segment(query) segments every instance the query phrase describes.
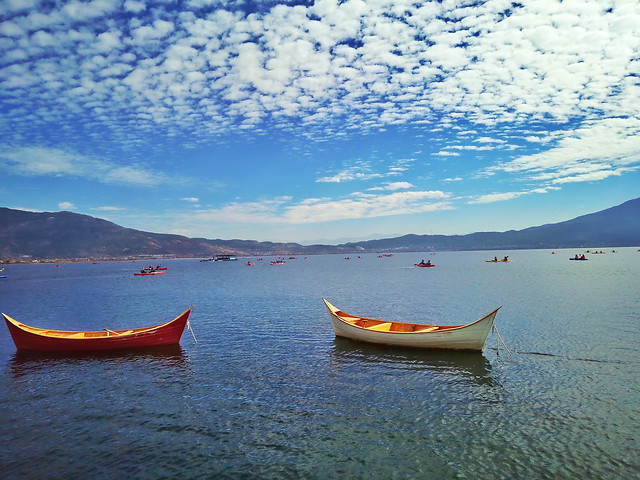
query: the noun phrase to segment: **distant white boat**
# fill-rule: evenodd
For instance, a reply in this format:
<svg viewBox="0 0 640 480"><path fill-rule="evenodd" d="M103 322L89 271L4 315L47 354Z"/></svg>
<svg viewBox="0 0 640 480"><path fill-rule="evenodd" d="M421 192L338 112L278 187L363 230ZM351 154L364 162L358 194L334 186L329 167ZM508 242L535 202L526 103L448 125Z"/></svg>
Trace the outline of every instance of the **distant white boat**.
<svg viewBox="0 0 640 480"><path fill-rule="evenodd" d="M237 257L230 255L219 255L214 258L215 261L236 261L238 260Z"/></svg>
<svg viewBox="0 0 640 480"><path fill-rule="evenodd" d="M336 336L348 338L354 340L371 343L393 346L429 349L448 349L482 351L488 336L492 328L497 313L500 307L474 322L464 325L449 326L426 324L394 322L356 316L343 312L323 298Z"/></svg>

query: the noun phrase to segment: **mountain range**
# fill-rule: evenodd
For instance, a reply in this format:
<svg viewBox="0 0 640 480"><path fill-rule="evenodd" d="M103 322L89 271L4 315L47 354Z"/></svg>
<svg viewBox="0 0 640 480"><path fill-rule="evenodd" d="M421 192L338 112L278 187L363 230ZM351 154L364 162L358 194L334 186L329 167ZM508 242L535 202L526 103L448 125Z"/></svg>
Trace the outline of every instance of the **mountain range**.
<svg viewBox="0 0 640 480"><path fill-rule="evenodd" d="M231 240L194 238L178 235L153 233L122 227L108 221L90 216L66 211L37 213L0 207L0 261L25 261L61 259L114 259L146 257L209 257L226 254L241 256L278 255L343 254L374 252L416 252L462 250L494 250L584 247L616 247L640 245L640 197L611 208L563 222L503 232L481 232L464 235L420 235L412 234L391 238L346 243L335 245L262 242L250 240Z"/></svg>

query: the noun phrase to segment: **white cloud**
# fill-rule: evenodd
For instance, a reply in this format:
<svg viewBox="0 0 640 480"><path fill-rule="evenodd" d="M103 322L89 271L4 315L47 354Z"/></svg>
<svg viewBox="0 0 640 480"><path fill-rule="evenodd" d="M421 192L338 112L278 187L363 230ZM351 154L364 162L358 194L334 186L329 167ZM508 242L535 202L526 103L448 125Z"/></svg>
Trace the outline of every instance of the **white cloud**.
<svg viewBox="0 0 640 480"><path fill-rule="evenodd" d="M238 225L242 224L283 225L295 225L319 223L353 219L375 218L396 215L401 215L452 209L449 199L449 195L441 191L413 191L382 194L355 193L342 199L318 198L311 198L292 203L290 197L282 197L256 202L236 202L217 209L203 210L184 216L181 223L194 223Z"/></svg>
<svg viewBox="0 0 640 480"><path fill-rule="evenodd" d="M596 172L587 173L566 177L561 177L555 179L551 182L555 184L572 183L590 181L597 181L602 180L611 176L621 175L620 171L615 171L603 169Z"/></svg>
<svg viewBox="0 0 640 480"><path fill-rule="evenodd" d="M496 193L481 195L467 202L469 204L483 204L511 200L522 196L537 193L547 193L551 191L561 190L559 187L546 187L544 188L536 188L528 190L516 192L510 192Z"/></svg>
<svg viewBox="0 0 640 480"><path fill-rule="evenodd" d="M76 208L74 204L70 202L60 202L58 205L59 209L62 210L70 211Z"/></svg>
<svg viewBox="0 0 640 480"><path fill-rule="evenodd" d="M92 208L92 210L103 212L119 211L123 211L126 210L125 208L116 206L100 206L98 207Z"/></svg>
<svg viewBox="0 0 640 480"><path fill-rule="evenodd" d="M121 33L117 31L110 31L108 32L104 32L97 35L96 40L95 47L98 52L110 52L115 49L121 47Z"/></svg>
<svg viewBox="0 0 640 480"><path fill-rule="evenodd" d="M68 176L89 179L103 183L136 186L153 186L177 180L168 178L164 175L150 170L144 166L136 164L126 165L118 165L111 162L56 148L30 147L12 148L2 145L0 156L0 169L15 175L24 176Z"/></svg>
<svg viewBox="0 0 640 480"><path fill-rule="evenodd" d="M495 143L502 144L507 142L505 140L488 137L481 137L475 140L474 141L474 142L483 143Z"/></svg>
<svg viewBox="0 0 640 480"><path fill-rule="evenodd" d="M74 20L87 20L102 16L109 13L117 8L117 3L110 0L93 0L95 1L85 2L72 1L64 5L61 10L65 15Z"/></svg>
<svg viewBox="0 0 640 480"><path fill-rule="evenodd" d="M22 37L25 33L24 29L15 23L10 21L6 21L0 24L0 34L9 37Z"/></svg>
<svg viewBox="0 0 640 480"><path fill-rule="evenodd" d="M437 152L432 155L437 156L441 156L445 157L450 156L460 156L460 153L458 152L452 152L444 150L440 150L442 151Z"/></svg>
<svg viewBox="0 0 640 480"><path fill-rule="evenodd" d="M281 220L287 223L311 223L351 219L384 217L385 216L411 214L452 208L447 200L448 195L440 191L413 191L409 192L399 192L381 195L365 194L355 194L350 198L338 200L324 199L310 199L287 208L285 213ZM434 199L439 201L433 202Z"/></svg>
<svg viewBox="0 0 640 480"><path fill-rule="evenodd" d="M393 191L397 190L413 188L415 186L408 182L391 182L382 186L374 187L367 190L372 191Z"/></svg>
<svg viewBox="0 0 640 480"><path fill-rule="evenodd" d="M142 44L147 41L160 39L166 36L174 30L174 24L163 20L158 19L153 22L153 25L144 25L135 29L133 32L133 44Z"/></svg>
<svg viewBox="0 0 640 480"><path fill-rule="evenodd" d="M553 147L540 153L522 156L500 165L491 167L490 171L503 171L509 173L527 173L532 179L557 183L563 183L600 180L640 167L640 117L617 117L594 121L572 131L564 132Z"/></svg>
<svg viewBox="0 0 640 480"><path fill-rule="evenodd" d="M138 13L146 9L145 3L141 1L131 0L125 0L124 5L125 10L130 11L136 13Z"/></svg>

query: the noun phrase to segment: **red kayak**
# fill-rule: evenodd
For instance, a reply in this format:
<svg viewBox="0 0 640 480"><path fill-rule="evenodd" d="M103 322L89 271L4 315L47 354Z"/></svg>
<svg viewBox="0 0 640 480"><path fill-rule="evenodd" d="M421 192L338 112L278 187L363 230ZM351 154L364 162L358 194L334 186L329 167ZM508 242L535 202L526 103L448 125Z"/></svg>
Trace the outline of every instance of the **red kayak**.
<svg viewBox="0 0 640 480"><path fill-rule="evenodd" d="M413 265L420 267L435 267L435 264L422 263L418 263Z"/></svg>
<svg viewBox="0 0 640 480"><path fill-rule="evenodd" d="M153 271L139 272L133 274L135 275L158 275L163 274L165 273L164 269L163 271Z"/></svg>

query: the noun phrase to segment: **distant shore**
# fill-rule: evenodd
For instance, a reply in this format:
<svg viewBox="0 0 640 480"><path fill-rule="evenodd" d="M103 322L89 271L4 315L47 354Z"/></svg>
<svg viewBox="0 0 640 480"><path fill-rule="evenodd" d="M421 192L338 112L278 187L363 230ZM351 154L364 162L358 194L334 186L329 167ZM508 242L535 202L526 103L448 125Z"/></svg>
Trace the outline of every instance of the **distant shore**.
<svg viewBox="0 0 640 480"><path fill-rule="evenodd" d="M84 257L80 258L49 258L27 259L4 259L0 260L0 265L23 264L52 264L75 263L91 263L114 262L118 263L159 260L171 260L183 258L193 259L202 258L200 257L184 257L153 255L155 256L142 256L117 258L107 257L94 257L88 258Z"/></svg>

